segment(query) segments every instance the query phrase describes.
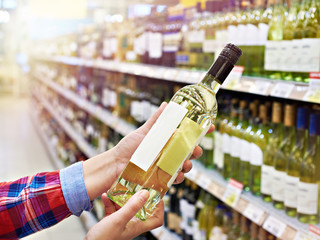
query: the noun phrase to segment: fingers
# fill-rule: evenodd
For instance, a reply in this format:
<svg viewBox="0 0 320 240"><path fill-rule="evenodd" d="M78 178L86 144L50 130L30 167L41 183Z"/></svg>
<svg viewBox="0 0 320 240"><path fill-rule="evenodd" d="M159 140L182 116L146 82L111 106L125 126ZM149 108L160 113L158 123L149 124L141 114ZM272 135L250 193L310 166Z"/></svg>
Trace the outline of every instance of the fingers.
<svg viewBox="0 0 320 240"><path fill-rule="evenodd" d="M179 172L179 173L176 178L174 182L174 184L179 184L183 182L184 180L184 173L183 172Z"/></svg>
<svg viewBox="0 0 320 240"><path fill-rule="evenodd" d="M194 149L193 153L191 157L191 159L195 159L201 157L203 153L203 151L201 147L200 146L196 146Z"/></svg>
<svg viewBox="0 0 320 240"><path fill-rule="evenodd" d="M189 159L187 160L186 160L183 166L182 172L185 173L189 172L192 168L192 163Z"/></svg>
<svg viewBox="0 0 320 240"><path fill-rule="evenodd" d="M121 219L121 222L125 225L132 219L143 206L146 202L149 197L149 192L146 190L142 190L132 196L124 206L115 213L117 215L116 218Z"/></svg>
<svg viewBox="0 0 320 240"><path fill-rule="evenodd" d="M207 134L213 132L215 130L215 126L213 125L211 125L207 133Z"/></svg>
<svg viewBox="0 0 320 240"><path fill-rule="evenodd" d="M106 193L103 193L101 197L101 199L105 206L105 216L108 216L116 211L115 205L112 201L112 200L109 199Z"/></svg>
<svg viewBox="0 0 320 240"><path fill-rule="evenodd" d="M163 111L167 104L166 102L163 102L158 109L153 115L153 116L146 121L139 129L143 134L147 134L147 133L151 128L158 118Z"/></svg>
<svg viewBox="0 0 320 240"><path fill-rule="evenodd" d="M164 214L164 204L162 200L161 200L159 204L157 206L153 214L150 218L145 221L144 222L140 221L141 227L143 230L143 232L146 232L156 228L162 226L163 222Z"/></svg>

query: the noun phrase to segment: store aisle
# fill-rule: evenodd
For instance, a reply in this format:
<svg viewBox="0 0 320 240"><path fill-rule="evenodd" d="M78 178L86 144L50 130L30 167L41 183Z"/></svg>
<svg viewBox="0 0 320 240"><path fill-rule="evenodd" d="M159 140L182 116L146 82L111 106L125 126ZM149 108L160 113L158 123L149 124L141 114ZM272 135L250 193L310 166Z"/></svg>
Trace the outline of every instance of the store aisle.
<svg viewBox="0 0 320 240"><path fill-rule="evenodd" d="M0 177L0 181L7 181L14 180L21 177L44 171L52 171L54 168L46 151L46 150L33 125L30 118L29 113L30 108L28 99L24 98L14 98L10 96L0 96ZM24 239L47 239L51 240L55 239L64 240L73 240L83 239L85 235L85 230L81 224L80 219L74 216L72 216L52 228L44 230L34 235L30 236Z"/></svg>

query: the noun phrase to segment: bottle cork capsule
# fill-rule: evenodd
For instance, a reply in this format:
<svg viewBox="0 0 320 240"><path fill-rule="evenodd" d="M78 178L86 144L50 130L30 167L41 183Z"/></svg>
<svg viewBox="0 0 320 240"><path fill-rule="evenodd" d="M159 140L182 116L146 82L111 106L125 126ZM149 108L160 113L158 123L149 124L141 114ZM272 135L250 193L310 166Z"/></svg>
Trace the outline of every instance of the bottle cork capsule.
<svg viewBox="0 0 320 240"><path fill-rule="evenodd" d="M288 104L286 105L285 106L285 112L284 121L284 125L289 127L294 126L295 126L295 109L294 105L290 105Z"/></svg>
<svg viewBox="0 0 320 240"><path fill-rule="evenodd" d="M272 114L272 122L275 123L280 123L282 120L282 108L281 103L277 102L275 102L273 103Z"/></svg>

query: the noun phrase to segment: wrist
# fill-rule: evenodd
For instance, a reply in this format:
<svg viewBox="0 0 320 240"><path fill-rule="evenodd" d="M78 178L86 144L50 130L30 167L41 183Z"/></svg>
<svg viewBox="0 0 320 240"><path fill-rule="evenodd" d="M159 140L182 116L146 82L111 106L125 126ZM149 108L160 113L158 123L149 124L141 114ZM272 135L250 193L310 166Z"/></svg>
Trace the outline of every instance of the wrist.
<svg viewBox="0 0 320 240"><path fill-rule="evenodd" d="M88 194L91 201L100 196L110 188L112 184L115 180L117 176L116 155L114 148L110 150L89 159L83 163L83 171L84 179Z"/></svg>

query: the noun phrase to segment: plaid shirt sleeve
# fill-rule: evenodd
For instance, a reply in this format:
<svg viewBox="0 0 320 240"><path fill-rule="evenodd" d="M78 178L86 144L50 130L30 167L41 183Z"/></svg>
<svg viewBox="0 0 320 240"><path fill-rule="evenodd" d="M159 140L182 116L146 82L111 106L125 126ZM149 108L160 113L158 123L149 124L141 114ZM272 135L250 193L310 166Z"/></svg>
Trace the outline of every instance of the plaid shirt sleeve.
<svg viewBox="0 0 320 240"><path fill-rule="evenodd" d="M15 181L0 183L0 239L15 239L20 238L49 227L72 215L66 203L63 193L60 181L59 171L55 171L51 172L40 173L33 176L25 177Z"/></svg>

